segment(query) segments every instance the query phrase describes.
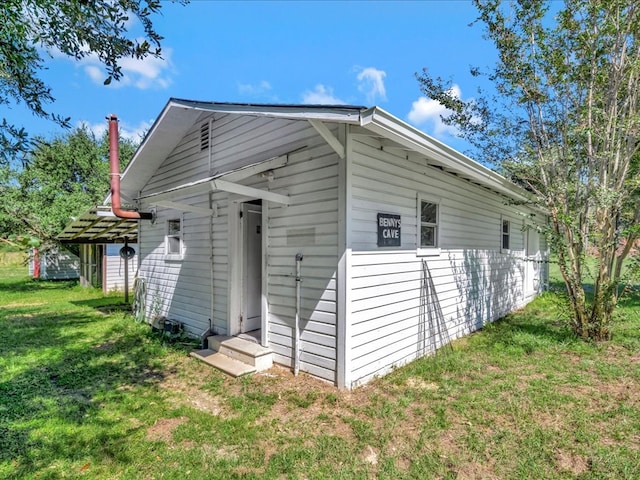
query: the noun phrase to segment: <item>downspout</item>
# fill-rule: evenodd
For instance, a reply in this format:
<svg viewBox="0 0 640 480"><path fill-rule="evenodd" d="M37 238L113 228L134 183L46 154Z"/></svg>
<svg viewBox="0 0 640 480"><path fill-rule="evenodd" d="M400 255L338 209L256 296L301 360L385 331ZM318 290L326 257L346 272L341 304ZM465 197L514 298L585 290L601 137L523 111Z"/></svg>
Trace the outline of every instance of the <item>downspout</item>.
<svg viewBox="0 0 640 480"><path fill-rule="evenodd" d="M301 294L301 263L303 259L303 253L299 253L295 255L296 267L296 274L295 278L296 284L296 298L295 319L294 342L294 375L297 376L299 372L300 356L300 326Z"/></svg>
<svg viewBox="0 0 640 480"><path fill-rule="evenodd" d="M119 151L118 126L118 121L117 116L112 114L108 117L109 123L109 150L111 195L112 209L113 214L117 217L127 219L134 219L153 220L153 214L150 212L140 212L121 209L120 178Z"/></svg>

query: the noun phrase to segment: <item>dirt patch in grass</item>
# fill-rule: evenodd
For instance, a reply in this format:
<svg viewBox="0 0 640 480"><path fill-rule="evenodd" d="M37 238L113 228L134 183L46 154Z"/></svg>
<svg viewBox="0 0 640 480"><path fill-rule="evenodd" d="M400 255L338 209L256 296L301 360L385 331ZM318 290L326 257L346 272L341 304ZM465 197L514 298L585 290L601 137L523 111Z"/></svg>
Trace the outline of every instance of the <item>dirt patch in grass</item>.
<svg viewBox="0 0 640 480"><path fill-rule="evenodd" d="M407 387L418 390L430 390L434 391L439 389L439 385L433 382L428 382L422 379L415 377L410 377L406 379L405 384Z"/></svg>
<svg viewBox="0 0 640 480"><path fill-rule="evenodd" d="M368 444L360 454L364 461L364 462L375 466L378 464L378 451Z"/></svg>
<svg viewBox="0 0 640 480"><path fill-rule="evenodd" d="M179 417L175 418L163 418L159 419L150 427L147 430L146 439L153 441L171 442L173 439L173 433L176 428L182 424L186 423L189 420L185 417Z"/></svg>
<svg viewBox="0 0 640 480"><path fill-rule="evenodd" d="M26 303L20 302L18 303L11 303L3 305L0 306L0 309L23 308L32 307L42 306L47 304L43 302L36 302Z"/></svg>
<svg viewBox="0 0 640 480"><path fill-rule="evenodd" d="M545 429L558 432L562 430L565 421L564 417L559 414L561 413L555 412L551 413L551 412L540 411L535 414L534 420L538 425Z"/></svg>
<svg viewBox="0 0 640 480"><path fill-rule="evenodd" d="M558 451L555 455L556 464L559 470L568 472L576 476L581 475L589 471L591 466L591 462L586 456L562 451Z"/></svg>
<svg viewBox="0 0 640 480"><path fill-rule="evenodd" d="M457 480L498 480L501 478L493 472L493 468L488 465L477 462L467 462L456 468L455 468Z"/></svg>
<svg viewBox="0 0 640 480"><path fill-rule="evenodd" d="M172 394L180 404L190 406L198 410L217 416L223 415L227 417L232 416L232 413L224 407L223 399L215 393L210 392L203 388L204 378L207 374L211 374L213 370L204 367L199 363L188 358L184 358L165 369L166 372L159 384L159 386Z"/></svg>
<svg viewBox="0 0 640 480"><path fill-rule="evenodd" d="M190 405L199 410L213 415L218 416L224 412L224 409L221 404L220 399L206 392L200 392L195 392L189 395L188 400Z"/></svg>

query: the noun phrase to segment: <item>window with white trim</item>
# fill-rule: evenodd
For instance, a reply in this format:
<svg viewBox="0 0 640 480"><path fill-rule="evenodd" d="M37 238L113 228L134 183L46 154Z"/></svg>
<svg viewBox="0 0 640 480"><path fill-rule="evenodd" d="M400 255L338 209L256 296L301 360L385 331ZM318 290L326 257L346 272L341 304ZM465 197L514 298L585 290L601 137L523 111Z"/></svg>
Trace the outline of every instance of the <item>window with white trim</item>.
<svg viewBox="0 0 640 480"><path fill-rule="evenodd" d="M437 254L439 247L439 203L433 199L418 197L418 216L417 220L418 232L418 249L421 254Z"/></svg>
<svg viewBox="0 0 640 480"><path fill-rule="evenodd" d="M183 250L182 231L182 223L181 219L169 219L167 223L165 241L165 256L172 258L181 258Z"/></svg>
<svg viewBox="0 0 640 480"><path fill-rule="evenodd" d="M509 251L510 249L511 238L510 231L511 230L510 225L510 221L502 218L501 227L501 251Z"/></svg>

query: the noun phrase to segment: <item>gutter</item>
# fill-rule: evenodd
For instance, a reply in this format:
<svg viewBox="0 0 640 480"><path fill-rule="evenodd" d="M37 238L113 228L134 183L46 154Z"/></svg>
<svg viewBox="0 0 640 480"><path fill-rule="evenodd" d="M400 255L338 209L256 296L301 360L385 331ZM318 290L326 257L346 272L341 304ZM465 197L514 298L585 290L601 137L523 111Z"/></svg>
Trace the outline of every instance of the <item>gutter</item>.
<svg viewBox="0 0 640 480"><path fill-rule="evenodd" d="M121 208L119 152L118 120L116 115L111 114L108 118L109 122L109 149L111 200L111 210L116 217L127 219L134 219L153 220L153 214L150 212L141 212L129 210L125 210Z"/></svg>

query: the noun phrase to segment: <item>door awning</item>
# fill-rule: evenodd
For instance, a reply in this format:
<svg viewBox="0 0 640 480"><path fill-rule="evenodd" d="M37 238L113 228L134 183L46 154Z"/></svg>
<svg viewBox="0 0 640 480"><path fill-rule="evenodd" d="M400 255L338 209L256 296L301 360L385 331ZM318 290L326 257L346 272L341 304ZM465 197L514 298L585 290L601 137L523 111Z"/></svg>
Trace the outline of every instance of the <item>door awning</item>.
<svg viewBox="0 0 640 480"><path fill-rule="evenodd" d="M138 198L152 205L158 205L206 214L215 214L215 209L207 209L177 202L176 200L192 195L216 191L222 191L287 205L291 202L289 196L240 184L238 182L254 175L285 166L288 161L288 155L283 155L263 161L196 181L188 183L162 191L144 195Z"/></svg>

